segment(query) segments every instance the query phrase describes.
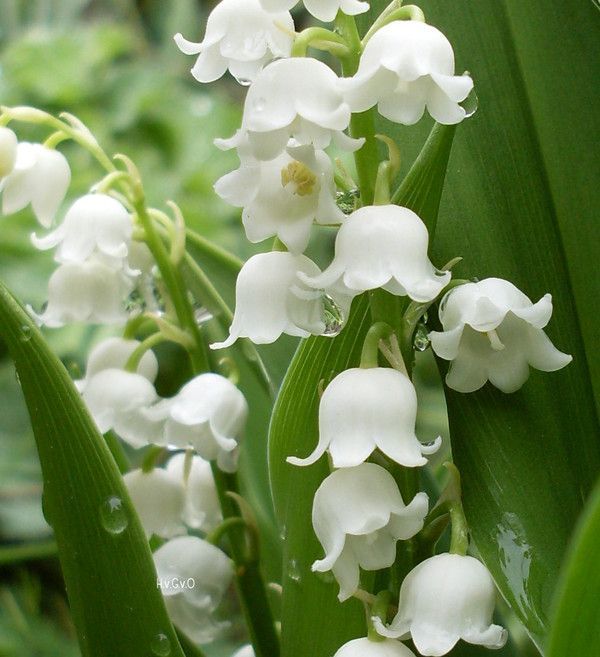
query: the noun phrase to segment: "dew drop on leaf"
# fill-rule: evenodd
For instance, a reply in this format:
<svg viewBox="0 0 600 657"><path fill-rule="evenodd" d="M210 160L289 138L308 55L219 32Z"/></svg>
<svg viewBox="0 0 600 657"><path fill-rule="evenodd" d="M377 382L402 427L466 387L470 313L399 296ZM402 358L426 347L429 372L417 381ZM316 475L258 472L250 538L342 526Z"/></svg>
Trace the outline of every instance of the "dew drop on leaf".
<svg viewBox="0 0 600 657"><path fill-rule="evenodd" d="M420 323L417 328L414 335L413 342L414 349L420 352L425 352L430 345L430 340L428 336L428 330L424 323Z"/></svg>
<svg viewBox="0 0 600 657"><path fill-rule="evenodd" d="M342 311L332 298L331 296L324 294L322 298L323 307L322 312L322 316L325 326L322 336L333 337L338 335L342 330L345 319Z"/></svg>
<svg viewBox="0 0 600 657"><path fill-rule="evenodd" d="M20 340L23 342L27 342L31 339L32 335L32 331L30 326L24 324L21 328Z"/></svg>
<svg viewBox="0 0 600 657"><path fill-rule="evenodd" d="M151 643L151 649L152 653L158 657L168 657L171 653L171 643L167 635L163 633L158 633L153 639Z"/></svg>
<svg viewBox="0 0 600 657"><path fill-rule="evenodd" d="M106 531L112 534L117 535L122 533L127 528L129 521L127 514L123 507L123 502L118 496L111 496L100 506L100 516L102 525Z"/></svg>
<svg viewBox="0 0 600 657"><path fill-rule="evenodd" d="M296 559L290 559L288 565L287 574L289 578L296 583L300 583L301 578L300 569L298 563Z"/></svg>

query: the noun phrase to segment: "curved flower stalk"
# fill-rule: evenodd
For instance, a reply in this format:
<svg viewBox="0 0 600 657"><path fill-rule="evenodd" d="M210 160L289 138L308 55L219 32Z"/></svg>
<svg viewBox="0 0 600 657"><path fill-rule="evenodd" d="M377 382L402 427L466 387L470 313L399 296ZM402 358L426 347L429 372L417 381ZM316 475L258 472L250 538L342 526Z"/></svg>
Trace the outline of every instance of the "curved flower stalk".
<svg viewBox="0 0 600 657"><path fill-rule="evenodd" d="M372 618L376 628L383 636L394 638L406 638L410 635L420 655L435 657L447 654L461 640L490 648L501 648L506 643L507 633L505 629L491 623L496 597L494 584L488 571L482 563L472 557L455 554L439 554L422 562L408 574L401 587L398 612L389 626L385 627L379 618Z"/></svg>
<svg viewBox="0 0 600 657"><path fill-rule="evenodd" d="M482 387L488 380L496 387L506 393L514 392L524 384L529 375L529 366L544 371L555 371L564 367L571 362L572 357L556 349L543 330L550 320L552 312L552 298L548 293L535 304L511 283L502 279L490 278L474 283L464 284L450 291L440 303L439 316L444 330L440 332L434 331L429 334L434 352L443 359L451 361L450 369L446 378L447 386L461 392L472 392Z"/></svg>
<svg viewBox="0 0 600 657"><path fill-rule="evenodd" d="M457 124L466 117L466 111L458 104L467 98L473 87L473 81L468 75L456 76L453 49L447 38L435 27L419 21L393 21L376 32L368 42L362 55L356 75L341 82L345 97L354 112L362 112L376 105L380 114L392 121L408 125L416 123L422 116L426 108L436 121L443 124Z"/></svg>
<svg viewBox="0 0 600 657"><path fill-rule="evenodd" d="M187 536L172 539L159 548L153 555L159 584L171 619L192 641L199 643L210 643L228 624L217 621L214 614L231 582L232 572L230 560L220 549L197 537Z"/></svg>
<svg viewBox="0 0 600 657"><path fill-rule="evenodd" d="M17 153L18 140L14 131L4 126L0 126L0 181L5 177L11 173L15 165Z"/></svg>
<svg viewBox="0 0 600 657"><path fill-rule="evenodd" d="M228 69L239 83L248 84L255 78L263 67L273 59L290 56L294 37L294 23L290 13L284 9L276 9L272 12L266 11L258 0L221 0L213 10L208 18L204 40L199 43L194 43L183 38L182 34L176 34L174 38L179 50L188 55L199 55L191 72L195 79L202 83L213 82L222 76Z"/></svg>
<svg viewBox="0 0 600 657"><path fill-rule="evenodd" d="M336 238L334 261L319 275L313 277L300 273L300 278L307 284L315 288L327 288L343 285L353 297L365 291L381 288L393 294L402 296L407 295L415 301L424 302L434 300L450 280L451 272L438 272L429 260L427 253L429 237L426 227L420 218L408 208L389 205L363 207L350 214L341 227Z"/></svg>
<svg viewBox="0 0 600 657"><path fill-rule="evenodd" d="M350 641L340 647L333 657L415 657L413 652L407 647L398 641L388 639L380 640L372 640L368 638L358 638Z"/></svg>
<svg viewBox="0 0 600 657"><path fill-rule="evenodd" d="M349 15L356 15L368 11L370 3L359 0L303 0L303 4L309 13L320 20L326 22L330 22L334 20L338 12L341 11ZM269 11L277 11L288 10L297 5L299 0L259 0L262 6Z"/></svg>
<svg viewBox="0 0 600 657"><path fill-rule="evenodd" d="M441 436L432 445L426 446L421 444L415 434L415 427L417 412L417 396L413 385L406 375L394 369L378 368L353 368L342 372L329 384L321 398L319 410L319 442L314 452L305 459L288 457L287 461L293 465L306 466L315 462L328 450L334 467L339 468L356 466L366 461L374 450L378 449L389 458L406 467L424 466L428 460L422 455L434 453L441 444Z"/></svg>
<svg viewBox="0 0 600 657"><path fill-rule="evenodd" d="M219 196L232 205L244 208L242 218L247 238L255 243L274 236L278 237L292 253L297 254L305 250L309 242L313 221L322 224L340 223L346 218L336 203L333 165L324 151L315 151L311 146L294 148L293 155L284 153L269 161L261 161L250 157L244 158L239 168L219 179L215 185L215 190Z"/></svg>
<svg viewBox="0 0 600 657"><path fill-rule="evenodd" d="M340 586L339 600L344 601L356 591L359 585L359 568L374 570L390 567L394 562L396 555L396 541L411 538L421 529L428 507L428 496L419 492L409 504L405 505L397 485L390 473L376 464L364 463L353 468L346 468L335 471L325 479L315 493L312 516L314 530L325 551L325 557L313 563L313 571L326 572L331 570Z"/></svg>
<svg viewBox="0 0 600 657"><path fill-rule="evenodd" d="M23 209L30 204L35 215L40 224L46 228L50 226L58 209L64 198L71 179L71 173L66 158L59 152L39 144L19 142L16 149L16 157L13 168L2 180L2 214L12 214Z"/></svg>

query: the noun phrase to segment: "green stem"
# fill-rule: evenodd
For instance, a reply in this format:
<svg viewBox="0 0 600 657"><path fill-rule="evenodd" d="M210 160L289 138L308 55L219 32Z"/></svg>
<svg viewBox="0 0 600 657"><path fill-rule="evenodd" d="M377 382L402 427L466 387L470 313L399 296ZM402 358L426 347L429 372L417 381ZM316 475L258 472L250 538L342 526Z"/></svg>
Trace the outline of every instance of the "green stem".
<svg viewBox="0 0 600 657"><path fill-rule="evenodd" d="M226 535L233 528L245 526L245 521L240 517L232 517L225 520L216 527L211 533L206 536L206 541L214 545L218 545L222 537Z"/></svg>
<svg viewBox="0 0 600 657"><path fill-rule="evenodd" d="M467 553L469 541L468 536L468 527L461 501L458 501L451 504L450 508L451 530L451 534L450 553L465 556Z"/></svg>
<svg viewBox="0 0 600 657"><path fill-rule="evenodd" d="M54 557L58 555L56 542L52 540L28 543L16 545L0 546L0 566L11 565L17 563Z"/></svg>
<svg viewBox="0 0 600 657"><path fill-rule="evenodd" d="M325 28L319 27L310 27L298 34L293 45L291 55L293 57L305 57L309 46L329 52L339 57L347 56L349 52L349 48L347 42L342 36Z"/></svg>
<svg viewBox="0 0 600 657"><path fill-rule="evenodd" d="M239 258L225 249L213 243L191 229L187 227L186 234L188 244L192 244L202 253L212 260L217 262L229 271L236 274L241 270L243 263Z"/></svg>
<svg viewBox="0 0 600 657"><path fill-rule="evenodd" d="M144 355L153 347L165 341L166 337L162 333L158 332L150 336L144 340L137 346L129 357L125 365L125 370L129 372L136 372L139 365Z"/></svg>
<svg viewBox="0 0 600 657"><path fill-rule="evenodd" d="M370 327L365 337L361 354L360 368L374 368L379 366L379 344L381 340L390 336L393 332L392 328L385 322L377 322Z"/></svg>
<svg viewBox="0 0 600 657"><path fill-rule="evenodd" d="M368 619L368 638L372 641L377 642L381 642L386 639L378 634L373 625L371 618L373 617L377 617L385 624L387 624L387 617L391 599L391 595L390 591L385 590L378 593L372 606L370 612L370 616Z"/></svg>

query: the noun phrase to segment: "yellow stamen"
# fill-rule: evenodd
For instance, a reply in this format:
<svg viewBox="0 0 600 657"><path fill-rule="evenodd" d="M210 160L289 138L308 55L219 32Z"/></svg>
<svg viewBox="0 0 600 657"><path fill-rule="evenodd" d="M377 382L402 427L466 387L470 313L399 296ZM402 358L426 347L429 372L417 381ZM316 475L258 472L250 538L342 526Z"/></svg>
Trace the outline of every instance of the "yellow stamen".
<svg viewBox="0 0 600 657"><path fill-rule="evenodd" d="M282 186L298 196L306 196L312 194L317 183L317 178L310 168L298 161L293 161L281 170L281 180Z"/></svg>

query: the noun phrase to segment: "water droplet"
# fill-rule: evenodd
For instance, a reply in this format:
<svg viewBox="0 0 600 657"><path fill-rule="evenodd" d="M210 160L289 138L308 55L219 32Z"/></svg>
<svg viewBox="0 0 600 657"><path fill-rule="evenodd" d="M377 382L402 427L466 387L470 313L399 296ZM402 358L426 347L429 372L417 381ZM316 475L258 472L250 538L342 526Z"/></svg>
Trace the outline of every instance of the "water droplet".
<svg viewBox="0 0 600 657"><path fill-rule="evenodd" d="M123 506L123 502L118 496L111 496L101 505L100 510L101 521L103 526L109 533L117 535L122 533L127 528L129 520Z"/></svg>
<svg viewBox="0 0 600 657"><path fill-rule="evenodd" d="M419 323L415 332L413 340L413 345L415 350L420 352L424 352L429 348L430 344L430 340L428 336L428 329L424 323Z"/></svg>
<svg viewBox="0 0 600 657"><path fill-rule="evenodd" d="M213 319L213 315L208 309L203 306L196 305L194 308L194 317L196 322L198 326L200 326L208 322Z"/></svg>
<svg viewBox="0 0 600 657"><path fill-rule="evenodd" d="M171 642L165 633L160 633L154 637L151 643L151 647L152 653L158 657L168 657L171 653Z"/></svg>
<svg viewBox="0 0 600 657"><path fill-rule="evenodd" d="M21 386L21 382L19 373L17 369L15 369L15 379L18 385Z"/></svg>
<svg viewBox="0 0 600 657"><path fill-rule="evenodd" d="M345 319L344 315L340 307L336 303L331 296L323 293L322 302L322 318L325 325L325 328L322 334L323 336L334 337L340 333L343 327Z"/></svg>
<svg viewBox="0 0 600 657"><path fill-rule="evenodd" d="M465 111L465 118L469 118L473 116L477 112L478 108L478 97L474 88L472 90L465 100L461 104L461 105Z"/></svg>
<svg viewBox="0 0 600 657"><path fill-rule="evenodd" d="M301 575L299 565L297 559L290 559L288 565L287 574L289 578L296 583L300 583L301 579Z"/></svg>
<svg viewBox="0 0 600 657"><path fill-rule="evenodd" d="M350 190L337 192L336 197L336 201L339 208L347 215L352 213L356 208L356 202L360 197L360 190L356 189L352 189Z"/></svg>
<svg viewBox="0 0 600 657"><path fill-rule="evenodd" d="M251 85L252 84L252 80L251 79L243 78L237 78L238 83L242 86L247 87Z"/></svg>
<svg viewBox="0 0 600 657"><path fill-rule="evenodd" d="M21 332L20 339L23 342L27 342L31 339L32 335L32 331L31 327L27 325L23 325L21 328Z"/></svg>
<svg viewBox="0 0 600 657"><path fill-rule="evenodd" d="M281 541L286 541L287 539L287 525L283 525L280 532L279 536Z"/></svg>

